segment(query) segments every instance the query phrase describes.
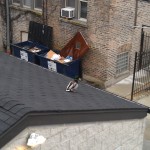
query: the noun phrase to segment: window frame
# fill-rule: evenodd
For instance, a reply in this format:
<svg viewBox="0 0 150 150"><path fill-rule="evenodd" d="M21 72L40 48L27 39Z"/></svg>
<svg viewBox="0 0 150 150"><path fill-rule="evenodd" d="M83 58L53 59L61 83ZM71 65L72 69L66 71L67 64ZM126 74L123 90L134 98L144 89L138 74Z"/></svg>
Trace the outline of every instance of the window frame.
<svg viewBox="0 0 150 150"><path fill-rule="evenodd" d="M86 0L77 0L79 1L78 6L79 4L78 9L78 20L85 21L87 21L87 18L82 18L81 15L81 2L83 2L87 3L88 6L88 1Z"/></svg>
<svg viewBox="0 0 150 150"><path fill-rule="evenodd" d="M36 8L35 5L36 0L34 0L33 5L33 9L38 11L42 11L42 7L44 6L41 6L41 10L40 8ZM43 0L42 1L42 5L43 5Z"/></svg>
<svg viewBox="0 0 150 150"><path fill-rule="evenodd" d="M22 2L23 7L25 8L29 8L30 9L31 8L32 10L32 0L31 1L31 5L30 6L24 5L24 0L21 0Z"/></svg>
<svg viewBox="0 0 150 150"><path fill-rule="evenodd" d="M24 0L20 0L20 3L14 3L14 0L11 0L11 4L14 5L21 6L19 7L24 8L37 11L42 12L43 6L43 2L41 8L41 9L35 7L35 1L37 0L31 0L31 6L24 5ZM44 1L42 0L41 0L42 2Z"/></svg>

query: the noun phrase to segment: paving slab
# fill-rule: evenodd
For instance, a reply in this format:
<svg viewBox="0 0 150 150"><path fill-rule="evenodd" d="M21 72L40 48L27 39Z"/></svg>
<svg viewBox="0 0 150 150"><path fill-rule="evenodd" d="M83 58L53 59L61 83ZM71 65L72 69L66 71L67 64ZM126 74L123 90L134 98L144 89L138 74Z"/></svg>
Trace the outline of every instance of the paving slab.
<svg viewBox="0 0 150 150"><path fill-rule="evenodd" d="M114 93L122 97L129 97L130 93L131 95L132 83L132 78L133 78L131 74L130 76L124 79L112 86L106 89L108 91L112 93Z"/></svg>

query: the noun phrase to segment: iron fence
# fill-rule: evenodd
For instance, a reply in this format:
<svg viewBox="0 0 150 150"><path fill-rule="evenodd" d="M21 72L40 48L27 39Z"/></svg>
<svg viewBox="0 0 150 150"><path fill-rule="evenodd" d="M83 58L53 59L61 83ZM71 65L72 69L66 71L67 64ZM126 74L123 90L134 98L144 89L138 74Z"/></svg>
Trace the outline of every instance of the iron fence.
<svg viewBox="0 0 150 150"><path fill-rule="evenodd" d="M146 52L150 51L150 29L149 31L150 27L150 26L146 25L142 25L141 30L141 40L140 49L140 53L145 52Z"/></svg>
<svg viewBox="0 0 150 150"><path fill-rule="evenodd" d="M150 51L146 51L142 52L139 53L137 51L135 54L135 62L134 67L133 80L131 96L131 100L133 100L133 97L138 95L141 94L150 94Z"/></svg>
<svg viewBox="0 0 150 150"><path fill-rule="evenodd" d="M145 33L142 34L143 37L143 41L142 52L146 52L150 51L150 33L143 32Z"/></svg>

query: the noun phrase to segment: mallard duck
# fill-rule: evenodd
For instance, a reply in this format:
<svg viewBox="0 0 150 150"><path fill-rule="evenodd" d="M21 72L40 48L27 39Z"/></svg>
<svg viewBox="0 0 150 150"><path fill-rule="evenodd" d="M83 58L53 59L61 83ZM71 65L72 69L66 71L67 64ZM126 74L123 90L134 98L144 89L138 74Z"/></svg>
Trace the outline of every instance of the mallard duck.
<svg viewBox="0 0 150 150"><path fill-rule="evenodd" d="M74 79L73 81L70 81L66 89L67 92L75 92L75 91L78 87L78 79Z"/></svg>

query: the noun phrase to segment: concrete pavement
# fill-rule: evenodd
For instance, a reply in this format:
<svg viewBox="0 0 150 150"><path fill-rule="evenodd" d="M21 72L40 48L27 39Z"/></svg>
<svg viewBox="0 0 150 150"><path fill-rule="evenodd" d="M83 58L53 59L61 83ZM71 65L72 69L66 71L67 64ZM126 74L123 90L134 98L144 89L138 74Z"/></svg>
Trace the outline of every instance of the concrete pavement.
<svg viewBox="0 0 150 150"><path fill-rule="evenodd" d="M131 74L129 77L128 75L128 77L124 79L112 86L106 89L106 90L110 92L118 95L122 97L130 99L131 95L130 97L131 93L132 83L132 78L133 78Z"/></svg>
<svg viewBox="0 0 150 150"><path fill-rule="evenodd" d="M106 91L108 91L115 94L125 98L130 99L131 97L132 80L132 75L130 75L130 76L126 78L112 86L106 89ZM146 125L145 129L144 138L143 150L150 150L150 114L148 114L148 116L146 118ZM148 96L146 96L142 98L138 98L134 100L137 102L147 106L150 107L150 95Z"/></svg>

